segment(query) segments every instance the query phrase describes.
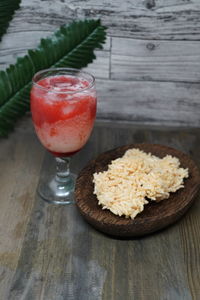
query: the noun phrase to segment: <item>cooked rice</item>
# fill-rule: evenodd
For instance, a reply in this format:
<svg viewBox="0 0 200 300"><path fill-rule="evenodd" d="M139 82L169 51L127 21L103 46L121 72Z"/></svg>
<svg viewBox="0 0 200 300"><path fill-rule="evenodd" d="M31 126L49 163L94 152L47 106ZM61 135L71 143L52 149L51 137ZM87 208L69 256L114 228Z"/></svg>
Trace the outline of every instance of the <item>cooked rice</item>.
<svg viewBox="0 0 200 300"><path fill-rule="evenodd" d="M188 169L181 168L179 159L170 155L167 155L162 159L149 153L146 153L138 149L130 149L120 158L113 160L108 167L108 170L103 172L95 173L93 178L94 186L94 194L96 194L98 200L98 204L102 206L103 209L108 209L113 213L120 216L131 217L133 220L137 214L143 211L144 207L150 200L159 201L169 198L171 192L175 192L179 189L184 187L183 179L188 177Z"/></svg>

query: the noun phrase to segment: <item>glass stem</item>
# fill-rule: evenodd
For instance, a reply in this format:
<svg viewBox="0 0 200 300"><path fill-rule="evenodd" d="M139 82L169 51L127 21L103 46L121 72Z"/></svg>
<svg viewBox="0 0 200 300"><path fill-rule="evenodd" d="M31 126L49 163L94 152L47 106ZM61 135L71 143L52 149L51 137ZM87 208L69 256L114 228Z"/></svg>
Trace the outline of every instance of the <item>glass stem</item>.
<svg viewBox="0 0 200 300"><path fill-rule="evenodd" d="M69 169L70 162L70 158L68 157L56 157L56 178L55 178L58 183L65 183L69 182L70 178L70 167Z"/></svg>

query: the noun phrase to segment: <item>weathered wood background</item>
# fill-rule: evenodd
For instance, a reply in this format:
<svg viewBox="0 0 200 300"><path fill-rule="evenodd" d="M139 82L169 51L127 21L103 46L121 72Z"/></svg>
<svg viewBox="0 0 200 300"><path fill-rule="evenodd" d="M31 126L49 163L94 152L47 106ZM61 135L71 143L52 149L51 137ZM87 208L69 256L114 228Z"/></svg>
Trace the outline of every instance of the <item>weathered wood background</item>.
<svg viewBox="0 0 200 300"><path fill-rule="evenodd" d="M0 68L3 69L11 63L15 62L16 57L25 53L27 49L35 47L41 38L51 34L60 25L79 18L101 18L103 23L108 27L108 37L103 51L97 51L97 60L91 65L87 69L97 77L97 86L99 98L98 117L105 119L131 120L139 124L153 124L187 126L200 127L200 0L124 0L105 0L101 1L95 0L82 1L72 0L22 0L21 9L17 11L9 28L0 45Z"/></svg>

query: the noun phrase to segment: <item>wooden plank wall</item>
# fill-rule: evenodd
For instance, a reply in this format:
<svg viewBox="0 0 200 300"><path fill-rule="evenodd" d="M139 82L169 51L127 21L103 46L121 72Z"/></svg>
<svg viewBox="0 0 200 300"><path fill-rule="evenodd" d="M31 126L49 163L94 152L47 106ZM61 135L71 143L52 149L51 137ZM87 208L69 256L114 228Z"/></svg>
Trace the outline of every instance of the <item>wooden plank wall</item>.
<svg viewBox="0 0 200 300"><path fill-rule="evenodd" d="M35 47L41 38L51 34L60 25L81 18L101 18L103 23L108 27L108 37L103 51L96 51L97 59L94 63L88 66L87 70L95 75L97 79L98 100L98 118L109 119L130 120L139 124L187 126L200 127L200 0L134 0L130 1L112 0L90 0L84 1L78 0L22 0L21 9L17 11L0 46L0 68L3 69L11 63L15 62L16 57L25 53L27 49Z"/></svg>

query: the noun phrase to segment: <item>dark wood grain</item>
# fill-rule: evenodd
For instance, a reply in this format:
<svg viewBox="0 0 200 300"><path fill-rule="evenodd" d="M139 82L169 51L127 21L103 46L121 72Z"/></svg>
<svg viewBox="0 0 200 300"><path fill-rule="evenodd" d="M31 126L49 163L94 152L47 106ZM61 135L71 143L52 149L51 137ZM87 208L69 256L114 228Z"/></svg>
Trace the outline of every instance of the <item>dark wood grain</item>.
<svg viewBox="0 0 200 300"><path fill-rule="evenodd" d="M184 153L172 148L155 144L134 144L117 148L102 154L96 159L90 162L80 173L77 179L75 193L75 201L80 212L85 219L89 223L97 229L108 234L119 237L129 237L142 236L164 228L178 220L187 210L191 205L200 187L200 174L198 169L194 162ZM184 188L170 195L169 199L158 203L152 202L145 206L144 211L133 220L129 218L121 217L115 215L108 210L102 210L102 207L98 203L96 195L94 195L94 191L93 174L107 170L108 166L112 160L122 157L127 150L133 148L137 148L147 153L151 153L161 158L167 155L171 155L179 159L182 167L188 168L190 176L186 179Z"/></svg>
<svg viewBox="0 0 200 300"><path fill-rule="evenodd" d="M0 250L0 299L5 300L93 300L119 300L124 299L161 300L198 300L200 287L199 275L200 265L199 254L200 236L199 232L200 224L200 200L199 195L194 203L185 216L177 223L164 230L140 239L128 240L113 239L95 230L85 222L74 205L62 207L47 204L36 196L36 187L38 182L45 174L53 171L55 166L52 155L46 154L42 164L43 150L28 123L25 119L9 139L0 139L0 169L5 171L1 173L0 200L0 225L1 229ZM126 144L139 143L158 143L173 147L190 155L200 168L200 129L179 129L175 128L143 127L136 126L131 123L109 122L98 122L90 140L84 149L73 158L71 166L74 173L78 173L85 167L90 160L94 159L101 153Z"/></svg>

